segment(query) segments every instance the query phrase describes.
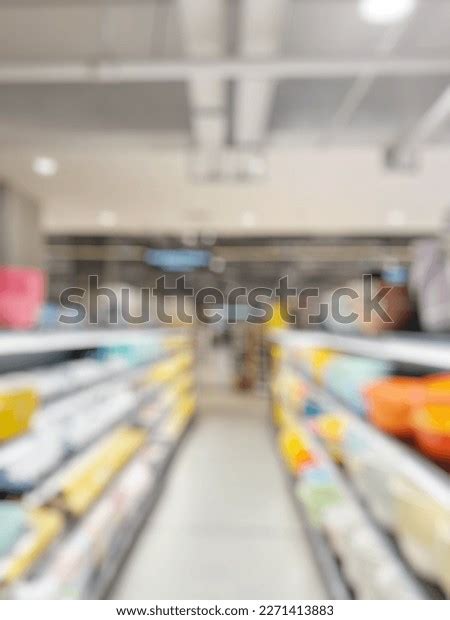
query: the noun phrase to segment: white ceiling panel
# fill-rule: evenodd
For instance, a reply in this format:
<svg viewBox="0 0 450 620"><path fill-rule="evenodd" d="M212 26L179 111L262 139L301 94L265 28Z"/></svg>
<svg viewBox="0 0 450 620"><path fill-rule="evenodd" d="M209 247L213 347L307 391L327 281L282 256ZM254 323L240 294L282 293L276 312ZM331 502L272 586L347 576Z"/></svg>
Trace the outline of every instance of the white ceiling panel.
<svg viewBox="0 0 450 620"><path fill-rule="evenodd" d="M335 55L346 56L354 54L362 54L369 55L377 49L391 27L376 26L364 22L358 14L356 0L291 0L288 16L286 21L283 50L286 54L314 56L319 55Z"/></svg>
<svg viewBox="0 0 450 620"><path fill-rule="evenodd" d="M19 7L0 5L0 61L7 62L31 60L62 61L81 59L93 60L101 58L115 59L142 58L157 56L178 57L182 52L180 38L178 14L175 2L171 0L149 0L148 2L126 3L109 2L43 4L35 7L23 3Z"/></svg>
<svg viewBox="0 0 450 620"><path fill-rule="evenodd" d="M100 18L101 12L98 8L77 7L73 6L68 8L50 7L19 9L8 7L0 7L0 58L2 62L10 61L37 60L43 59L48 60L57 59L62 60L95 57L99 51Z"/></svg>
<svg viewBox="0 0 450 620"><path fill-rule="evenodd" d="M352 81L347 79L326 80L322 79L306 80L288 80L282 81L278 84L271 124L271 129L276 132L283 132L287 134L306 132L307 133L314 133L325 128L335 110L351 85Z"/></svg>
<svg viewBox="0 0 450 620"><path fill-rule="evenodd" d="M119 134L126 132L169 132L189 130L186 93L184 84L158 84L97 85L79 85L69 84L53 86L40 85L36 86L19 85L3 86L0 90L0 141L4 132L10 135L14 130L18 136L30 131L43 131L55 134L62 131L75 132L115 132Z"/></svg>
<svg viewBox="0 0 450 620"><path fill-rule="evenodd" d="M388 62L391 55L419 59L450 59L450 0L417 0L418 8L403 28L400 24L389 26L371 25L363 21L357 10L357 0L288 0L287 15L267 12L271 2L234 0L213 3L209 0L185 2L182 14L179 0L0 0L0 64L94 62L102 59L126 63L169 58L188 62L200 57L214 63L231 52L248 58L257 56L261 65L268 56L286 55L290 57L358 60L375 57ZM190 126L186 84L131 84L124 85L42 85L2 86L0 93L0 136L26 135L26 131L37 127L50 133L63 131L118 132L156 131L160 135L181 132L188 134ZM343 144L354 141L377 144L393 139L414 125L450 82L446 77L427 76L386 78L374 74L360 78L367 85L361 98L328 141ZM269 110L270 97L258 113L262 90L250 93L245 116L254 127L245 133L247 141L262 143L283 135L293 137L324 136L355 79L310 79L281 80L278 84L268 132L259 130L260 140L247 138L257 134L255 127L264 128L263 110ZM232 113L240 110L238 104L230 105L228 91L237 94L236 79L231 90L224 82L211 79L194 83L190 75L192 109L224 110L228 127L232 125ZM190 43L182 37L180 13L185 16L191 30ZM445 125L433 139L439 141L450 139L450 133ZM269 34L283 23L281 41ZM239 130L226 135L239 144ZM246 22L250 36L242 40L242 29Z"/></svg>
<svg viewBox="0 0 450 620"><path fill-rule="evenodd" d="M423 0L418 6L416 16L407 29L398 48L398 53L402 55L419 56L431 56L429 55L448 56L450 53L450 2L447 0Z"/></svg>
<svg viewBox="0 0 450 620"><path fill-rule="evenodd" d="M448 75L440 77L428 77L378 78L373 85L371 92L354 116L348 131L367 131L370 136L374 130L385 131L393 139L412 128L444 90L450 82Z"/></svg>

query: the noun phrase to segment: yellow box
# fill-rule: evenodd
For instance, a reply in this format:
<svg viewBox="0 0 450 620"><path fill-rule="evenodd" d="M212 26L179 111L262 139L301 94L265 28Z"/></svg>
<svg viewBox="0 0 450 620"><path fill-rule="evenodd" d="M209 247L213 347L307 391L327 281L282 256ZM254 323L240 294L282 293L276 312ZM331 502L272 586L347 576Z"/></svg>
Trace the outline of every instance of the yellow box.
<svg viewBox="0 0 450 620"><path fill-rule="evenodd" d="M28 431L33 416L39 404L39 397L36 391L29 389L20 389L15 391L0 393L0 441L8 440Z"/></svg>
<svg viewBox="0 0 450 620"><path fill-rule="evenodd" d="M30 512L30 521L31 531L25 534L23 543L19 543L19 547L16 554L12 557L10 563L7 562L3 579L6 584L10 584L20 578L35 564L63 530L64 526L64 518L58 511L46 508L40 508Z"/></svg>
<svg viewBox="0 0 450 620"><path fill-rule="evenodd" d="M98 449L91 452L87 457L74 471L69 473L63 485L61 496L62 508L72 515L78 517L86 512L102 493L108 484L142 446L146 440L147 434L145 430L124 426L115 430L102 442Z"/></svg>

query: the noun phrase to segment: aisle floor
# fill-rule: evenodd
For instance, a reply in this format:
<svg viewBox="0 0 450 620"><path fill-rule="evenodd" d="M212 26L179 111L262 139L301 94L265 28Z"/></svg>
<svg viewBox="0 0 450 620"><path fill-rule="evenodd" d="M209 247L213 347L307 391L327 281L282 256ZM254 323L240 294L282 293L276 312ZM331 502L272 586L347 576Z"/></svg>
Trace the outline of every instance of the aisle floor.
<svg viewBox="0 0 450 620"><path fill-rule="evenodd" d="M235 394L224 380L224 364L216 362L205 365L199 393L200 402L198 419L180 449L170 470L160 499L131 554L112 594L112 598L119 599L322 599L326 596L306 539L297 516L282 472L275 453L268 423L267 399L260 396Z"/></svg>

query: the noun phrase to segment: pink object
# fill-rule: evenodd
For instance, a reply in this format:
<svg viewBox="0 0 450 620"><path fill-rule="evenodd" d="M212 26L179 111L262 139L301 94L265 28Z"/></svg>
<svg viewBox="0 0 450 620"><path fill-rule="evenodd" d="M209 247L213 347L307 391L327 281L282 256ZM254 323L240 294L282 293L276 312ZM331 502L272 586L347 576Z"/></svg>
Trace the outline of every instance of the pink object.
<svg viewBox="0 0 450 620"><path fill-rule="evenodd" d="M40 311L44 301L45 293L45 277L43 271L35 268L28 268L9 266L0 266L0 326L19 329L25 329L35 326L39 318Z"/></svg>

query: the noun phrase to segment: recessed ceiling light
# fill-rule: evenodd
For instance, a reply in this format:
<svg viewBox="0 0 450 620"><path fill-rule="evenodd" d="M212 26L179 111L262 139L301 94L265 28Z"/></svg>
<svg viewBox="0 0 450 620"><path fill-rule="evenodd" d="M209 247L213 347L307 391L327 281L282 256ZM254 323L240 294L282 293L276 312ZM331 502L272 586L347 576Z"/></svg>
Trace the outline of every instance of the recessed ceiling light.
<svg viewBox="0 0 450 620"><path fill-rule="evenodd" d="M393 228L404 228L407 223L407 219L406 214L403 210L399 209L393 209L387 212L386 222L389 226Z"/></svg>
<svg viewBox="0 0 450 620"><path fill-rule="evenodd" d="M58 162L54 159L49 157L39 156L33 160L32 168L35 173L41 176L54 176L57 172L59 167Z"/></svg>
<svg viewBox="0 0 450 620"><path fill-rule="evenodd" d="M252 228L255 226L256 222L256 217L254 212L252 211L244 211L241 216L241 221L242 227L247 228Z"/></svg>
<svg viewBox="0 0 450 620"><path fill-rule="evenodd" d="M368 22L378 24L386 24L396 22L409 16L415 8L416 0L360 0L359 5L359 11L362 18Z"/></svg>
<svg viewBox="0 0 450 620"><path fill-rule="evenodd" d="M105 228L111 228L115 226L117 222L117 217L116 213L110 210L103 210L98 213L97 217L97 221L99 225Z"/></svg>

